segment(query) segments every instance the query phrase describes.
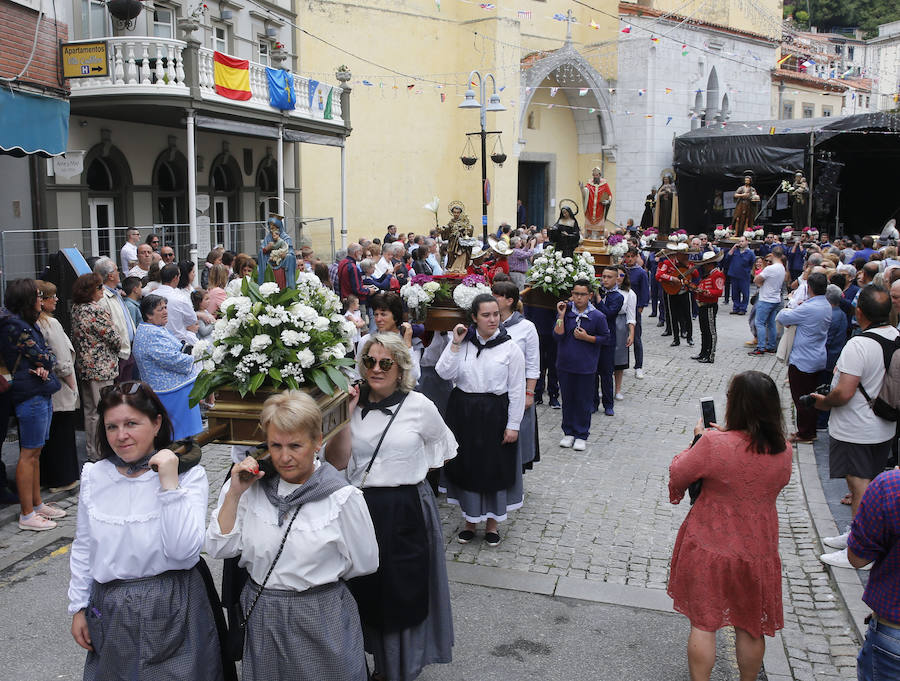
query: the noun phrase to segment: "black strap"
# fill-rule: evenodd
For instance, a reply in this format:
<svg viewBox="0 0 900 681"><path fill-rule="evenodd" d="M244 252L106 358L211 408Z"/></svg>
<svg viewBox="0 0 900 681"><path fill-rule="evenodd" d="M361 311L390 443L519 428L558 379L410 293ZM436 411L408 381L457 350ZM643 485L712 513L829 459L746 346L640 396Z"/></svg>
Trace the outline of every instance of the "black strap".
<svg viewBox="0 0 900 681"><path fill-rule="evenodd" d="M241 614L241 627L246 627L250 617L281 555L293 523L303 505L301 503L296 509L290 520L286 530L282 538L280 546L267 573L259 587L249 608L246 615Z"/></svg>
<svg viewBox="0 0 900 681"><path fill-rule="evenodd" d="M879 343L882 350L885 367L885 379L887 376L894 352L898 349L898 339L888 339L876 333L867 330L859 334L860 337L864 337L872 339ZM864 388L861 379L858 384L858 388L867 402L872 406L873 400ZM886 326L886 323L878 326Z"/></svg>
<svg viewBox="0 0 900 681"><path fill-rule="evenodd" d="M379 452L384 439L387 433L402 405L409 393L404 393L397 405L380 437L380 438L366 468L360 485L362 487L371 469L376 457Z"/></svg>

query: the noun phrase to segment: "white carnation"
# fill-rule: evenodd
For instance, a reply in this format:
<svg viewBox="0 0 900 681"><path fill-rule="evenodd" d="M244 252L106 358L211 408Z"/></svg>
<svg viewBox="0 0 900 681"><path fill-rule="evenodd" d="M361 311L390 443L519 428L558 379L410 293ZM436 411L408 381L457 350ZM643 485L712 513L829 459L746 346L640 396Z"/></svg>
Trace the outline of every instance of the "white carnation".
<svg viewBox="0 0 900 681"><path fill-rule="evenodd" d="M196 360L201 359L209 351L210 345L208 341L204 340L200 340L193 346L192 353L192 357Z"/></svg>
<svg viewBox="0 0 900 681"><path fill-rule="evenodd" d="M280 337L281 341L288 347L296 347L300 345L301 341L299 332L288 329L282 331Z"/></svg>
<svg viewBox="0 0 900 681"><path fill-rule="evenodd" d="M328 318L319 316L315 319L314 323L314 327L322 332L328 328L330 322L329 322Z"/></svg>
<svg viewBox="0 0 900 681"><path fill-rule="evenodd" d="M203 362L203 369L208 372L213 372L216 368L216 363L211 360L207 360Z"/></svg>
<svg viewBox="0 0 900 681"><path fill-rule="evenodd" d="M267 297L280 291L278 284L274 282L266 282L259 286L261 296Z"/></svg>
<svg viewBox="0 0 900 681"><path fill-rule="evenodd" d="M304 348L297 353L298 358L298 362L303 369L308 368L312 366L315 362L315 356L312 351L308 348Z"/></svg>
<svg viewBox="0 0 900 681"><path fill-rule="evenodd" d="M252 352L258 352L268 347L272 344L272 339L269 335L263 334L255 336L251 341L250 348Z"/></svg>
<svg viewBox="0 0 900 681"><path fill-rule="evenodd" d="M227 354L227 350L225 346L221 345L217 345L213 350L212 355L212 361L218 364L222 362Z"/></svg>

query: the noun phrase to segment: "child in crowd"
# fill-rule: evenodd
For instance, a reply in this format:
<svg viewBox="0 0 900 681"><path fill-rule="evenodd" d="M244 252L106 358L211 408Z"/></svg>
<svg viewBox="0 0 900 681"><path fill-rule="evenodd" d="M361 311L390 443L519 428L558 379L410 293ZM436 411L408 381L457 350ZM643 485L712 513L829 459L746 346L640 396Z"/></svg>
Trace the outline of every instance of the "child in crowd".
<svg viewBox="0 0 900 681"><path fill-rule="evenodd" d="M212 333L215 322L215 317L205 310L208 303L208 292L203 289L196 289L191 292L191 300L194 310L197 314L198 324L198 328L197 335L198 339L208 338Z"/></svg>
<svg viewBox="0 0 900 681"><path fill-rule="evenodd" d="M135 276L125 277L122 286L125 296L124 301L136 328L141 323L142 319L140 311L140 303L142 296L142 280Z"/></svg>
<svg viewBox="0 0 900 681"><path fill-rule="evenodd" d="M366 322L362 320L358 296L350 295L346 298L345 305L345 318L355 325L356 329L350 339L353 344L355 357L357 344L361 337L360 330L367 327Z"/></svg>

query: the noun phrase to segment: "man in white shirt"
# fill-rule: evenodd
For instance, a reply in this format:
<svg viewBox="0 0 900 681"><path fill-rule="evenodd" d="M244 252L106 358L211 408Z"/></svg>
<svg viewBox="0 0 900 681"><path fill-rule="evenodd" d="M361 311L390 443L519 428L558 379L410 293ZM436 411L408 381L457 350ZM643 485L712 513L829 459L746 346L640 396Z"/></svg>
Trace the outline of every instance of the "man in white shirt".
<svg viewBox="0 0 900 681"><path fill-rule="evenodd" d="M121 272L128 272L137 261L137 245L140 240L140 233L137 228L131 227L126 232L126 242L120 251Z"/></svg>
<svg viewBox="0 0 900 681"><path fill-rule="evenodd" d="M829 418L829 465L831 478L845 478L851 495L851 507L854 517L868 483L884 469L891 451L891 442L895 435L896 423L877 417L863 394L863 389L872 399L879 394L885 375L884 357L880 342L868 336L872 334L890 340L896 339L900 332L889 323L891 301L888 292L882 287L871 285L862 289L856 311L857 320L865 335L857 335L850 339L839 356L828 395L814 394L816 409L831 410ZM849 532L838 536L824 538L822 542L838 551L819 556L823 562L840 567L851 567L847 554L847 539Z"/></svg>
<svg viewBox="0 0 900 681"><path fill-rule="evenodd" d="M135 362L131 355L131 347L135 332L133 319L118 289L120 282L119 273L115 263L108 257L100 257L94 265L94 273L100 277L104 288L102 297L99 304L107 309L111 317L114 326L121 340L119 355L119 381L133 379Z"/></svg>
<svg viewBox="0 0 900 681"><path fill-rule="evenodd" d="M137 247L137 264L127 272L126 276L133 276L142 279L148 276L153 260L153 250L151 245L145 243Z"/></svg>
<svg viewBox="0 0 900 681"><path fill-rule="evenodd" d="M161 285L153 293L167 299L168 319L166 327L176 338L191 346L195 345L198 340L196 333L199 327L197 317L189 298L185 297L177 288L179 281L180 273L178 265L170 264L163 267L160 274Z"/></svg>
<svg viewBox="0 0 900 681"><path fill-rule="evenodd" d="M769 263L754 279L754 283L759 287L758 300L756 307L756 326L757 348L748 354L760 355L766 352L775 352L777 347L777 332L775 322L775 318L781 306L782 300L781 294L786 272L783 261L783 256L774 250L766 258Z"/></svg>

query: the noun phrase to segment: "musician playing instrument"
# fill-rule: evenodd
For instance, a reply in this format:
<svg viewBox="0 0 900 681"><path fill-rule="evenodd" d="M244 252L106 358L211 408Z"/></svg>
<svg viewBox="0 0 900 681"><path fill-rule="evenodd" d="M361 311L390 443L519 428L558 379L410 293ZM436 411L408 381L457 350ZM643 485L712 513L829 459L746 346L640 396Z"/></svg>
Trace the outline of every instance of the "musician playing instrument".
<svg viewBox="0 0 900 681"><path fill-rule="evenodd" d="M682 335L686 338L687 345L693 347L690 297L686 283L690 282L694 269L689 260L689 253L687 249L676 251L661 251L661 255L655 276L665 291L666 314L671 318L673 339L671 346L679 346Z"/></svg>

